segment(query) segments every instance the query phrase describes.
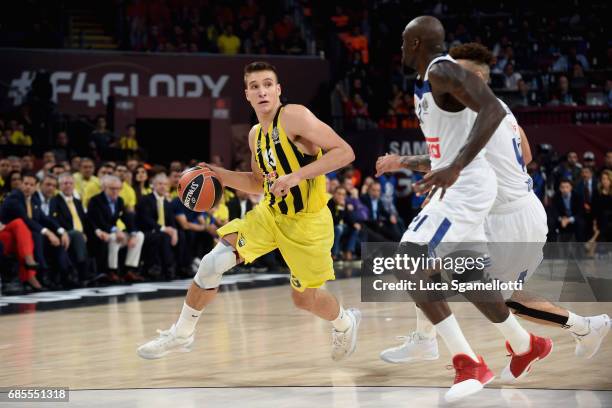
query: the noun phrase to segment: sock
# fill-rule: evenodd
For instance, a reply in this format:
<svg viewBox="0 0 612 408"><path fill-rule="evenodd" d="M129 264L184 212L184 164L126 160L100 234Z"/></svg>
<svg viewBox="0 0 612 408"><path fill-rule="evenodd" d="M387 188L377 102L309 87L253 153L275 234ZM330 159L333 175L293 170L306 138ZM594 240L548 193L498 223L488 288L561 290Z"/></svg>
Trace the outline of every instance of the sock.
<svg viewBox="0 0 612 408"><path fill-rule="evenodd" d="M513 313L509 313L508 317L504 322L498 323L492 323L502 334L510 344L513 351L517 354L521 354L529 352L531 343L529 334L517 321Z"/></svg>
<svg viewBox="0 0 612 408"><path fill-rule="evenodd" d="M416 331L424 337L430 339L434 339L436 336L436 330L434 326L431 322L419 307L415 306L416 312Z"/></svg>
<svg viewBox="0 0 612 408"><path fill-rule="evenodd" d="M442 337L448 348L452 356L459 354L465 354L472 358L475 362L479 360L464 336L453 314L452 314L434 326L438 334Z"/></svg>
<svg viewBox="0 0 612 408"><path fill-rule="evenodd" d="M335 330L340 332L344 332L348 330L352 325L352 321L348 313L344 309L341 304L339 307L339 314L337 318L331 322Z"/></svg>
<svg viewBox="0 0 612 408"><path fill-rule="evenodd" d="M584 317L575 314L568 310L569 315L566 328L573 333L579 335L584 335L589 333L590 329L588 320Z"/></svg>
<svg viewBox="0 0 612 408"><path fill-rule="evenodd" d="M194 331L198 320L202 312L194 309L185 303L184 304L181 313L175 327L176 332L177 336L182 337L187 337L191 335Z"/></svg>

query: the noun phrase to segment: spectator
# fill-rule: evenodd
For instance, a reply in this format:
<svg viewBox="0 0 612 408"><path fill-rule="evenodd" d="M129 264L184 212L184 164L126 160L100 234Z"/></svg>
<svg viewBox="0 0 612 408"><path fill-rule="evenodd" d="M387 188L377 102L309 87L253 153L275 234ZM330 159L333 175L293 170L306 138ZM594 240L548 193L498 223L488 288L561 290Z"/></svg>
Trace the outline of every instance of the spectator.
<svg viewBox="0 0 612 408"><path fill-rule="evenodd" d="M357 52L361 53L362 60L364 64L368 64L369 60L368 39L362 34L359 26L355 26L352 31L350 35L341 36L341 38L344 42L346 46L351 54Z"/></svg>
<svg viewBox="0 0 612 408"><path fill-rule="evenodd" d="M273 27L274 34L276 39L278 39L281 43L285 43L289 38L292 32L296 29L292 19L289 15L284 15L282 20L277 22Z"/></svg>
<svg viewBox="0 0 612 408"><path fill-rule="evenodd" d="M119 196L122 186L121 180L117 177L112 175L104 175L101 179L102 192L92 197L88 205L87 215L90 227L89 237L93 241L91 247L95 249L95 255L99 274L98 279L112 283L117 283L121 281L119 274L119 250L124 247L128 247L125 262L126 272L124 276L126 281L141 281L142 277L137 273L144 239L144 234L136 229L133 215L125 210L123 199ZM120 219L126 227L126 232L119 230L116 225Z"/></svg>
<svg viewBox="0 0 612 408"><path fill-rule="evenodd" d="M545 187L546 181L542 172L541 172L539 164L535 161L531 161L527 166L527 170L533 182L533 190L537 197L542 201L544 200L545 191Z"/></svg>
<svg viewBox="0 0 612 408"><path fill-rule="evenodd" d="M558 235L558 239L562 242L575 241L580 242L584 242L584 220L583 216L584 210L583 202L578 194L573 193L573 189L571 181L567 179L562 179L560 183L558 193L553 200L553 214L554 230Z"/></svg>
<svg viewBox="0 0 612 408"><path fill-rule="evenodd" d="M605 162L603 167L600 172L600 173L606 170L608 170L612 171L612 150L608 150L605 155Z"/></svg>
<svg viewBox="0 0 612 408"><path fill-rule="evenodd" d="M578 161L578 156L576 152L571 151L567 153L566 158L562 163L553 170L553 174L555 183L558 186L560 179L568 179L571 183L575 184L579 180L582 166Z"/></svg>
<svg viewBox="0 0 612 408"><path fill-rule="evenodd" d="M530 90L529 86L522 78L518 82L518 89L519 93L518 98L512 107L519 107L538 106L538 100L537 93Z"/></svg>
<svg viewBox="0 0 612 408"><path fill-rule="evenodd" d="M59 131L56 137L55 146L52 151L54 154L55 159L59 162L67 161L77 153L74 150L70 148L69 143L69 139L66 131Z"/></svg>
<svg viewBox="0 0 612 408"><path fill-rule="evenodd" d="M593 216L595 221L594 226L595 234L599 233L599 238L597 239L601 242L608 242L612 241L612 170L604 170L601 174L598 186L598 193L593 203Z"/></svg>
<svg viewBox="0 0 612 408"><path fill-rule="evenodd" d="M568 50L568 55L561 55L555 62L552 67L553 72L568 72L575 63L579 63L583 69L588 70L590 67L587 59L583 54L578 54L575 46L571 46Z"/></svg>
<svg viewBox="0 0 612 408"><path fill-rule="evenodd" d="M133 172L132 181L132 188L134 189L136 196L136 202L140 201L143 196L151 193L152 191L148 183L148 173L146 169L143 165L138 165Z"/></svg>
<svg viewBox="0 0 612 408"><path fill-rule="evenodd" d="M177 197L178 197L178 182L179 182L182 171L171 170L170 172L169 179L169 186L168 198L171 200Z"/></svg>
<svg viewBox="0 0 612 408"><path fill-rule="evenodd" d="M19 263L19 280L29 289L35 291L41 291L45 289L38 280L36 276L36 270L39 265L35 262L34 255L34 245L31 233L24 221L20 218L16 218L6 224L0 223L0 247L2 247L4 256L16 255Z"/></svg>
<svg viewBox="0 0 612 408"><path fill-rule="evenodd" d="M53 151L45 151L42 158L43 162L43 166L36 174L39 181L43 181L42 180L46 174L50 173L52 167L56 165L57 163L55 156Z"/></svg>
<svg viewBox="0 0 612 408"><path fill-rule="evenodd" d="M51 216L50 209L50 203L52 198L56 195L57 191L58 184L57 180L54 176L50 175L46 175L40 184L40 189L36 193L42 212L47 216Z"/></svg>
<svg viewBox="0 0 612 408"><path fill-rule="evenodd" d="M585 76L584 71L580 63L574 63L572 70L572 78L570 82L570 89L574 92L579 94L583 94L585 92L589 85L588 81Z"/></svg>
<svg viewBox="0 0 612 408"><path fill-rule="evenodd" d="M22 167L22 163L18 156L10 156L6 159L8 159L10 166L10 170L12 171L21 172L23 171Z"/></svg>
<svg viewBox="0 0 612 408"><path fill-rule="evenodd" d="M38 182L35 176L30 173L24 176L19 190L12 191L3 203L0 212L0 221L6 224L16 219L21 219L28 227L31 233L34 244L34 256L42 271L42 284L52 289L62 285L70 288L75 283L70 275L71 266L65 250L69 245L69 237L65 230L50 217L44 214L41 209L36 192Z"/></svg>
<svg viewBox="0 0 612 408"><path fill-rule="evenodd" d="M107 128L107 124L105 116L99 116L97 119L96 126L95 130L91 133L90 138L89 144L90 148L94 151L94 155L100 155L104 156L110 147L114 142L114 136Z"/></svg>
<svg viewBox="0 0 612 408"><path fill-rule="evenodd" d="M366 224L370 229L386 238L388 240L396 242L399 242L403 234L403 232L398 224L398 219L396 215L392 215L385 210L384 205L381 199L381 185L377 182L372 182L369 187L367 194L360 199L369 210L369 220Z"/></svg>
<svg viewBox="0 0 612 408"><path fill-rule="evenodd" d="M81 198L83 204L87 209L89 206L89 200L93 197L101 193L103 190L101 183L101 179L105 176L114 174L114 166L111 162L106 162L101 165L98 169L96 178L91 180L87 185Z"/></svg>
<svg viewBox="0 0 612 408"><path fill-rule="evenodd" d="M220 53L228 55L235 55L240 51L241 41L234 33L232 25L227 25L224 30L222 34L218 37L217 42L217 46L219 49Z"/></svg>
<svg viewBox="0 0 612 408"><path fill-rule="evenodd" d="M21 159L21 168L23 172L33 172L34 170L34 156L30 154L25 154Z"/></svg>
<svg viewBox="0 0 612 408"><path fill-rule="evenodd" d="M25 134L25 132L23 124L19 124L16 120L11 120L10 123L11 130L11 134L9 138L9 142L14 145L32 146L32 136Z"/></svg>
<svg viewBox="0 0 612 408"><path fill-rule="evenodd" d="M137 208L137 223L140 229L145 235L144 254L145 269L151 277L161 276L169 280L174 279L176 272L175 262L172 248L178 244L178 235L172 207L166 197L168 192L168 179L165 173L159 173L154 177L152 182L153 192L143 197L139 202Z"/></svg>
<svg viewBox="0 0 612 408"><path fill-rule="evenodd" d="M228 200L227 204L229 216L229 221L240 217L240 219L244 218L245 214L253 208L253 204L249 197L247 193L237 190L234 197Z"/></svg>
<svg viewBox="0 0 612 408"><path fill-rule="evenodd" d="M594 153L590 151L586 151L583 155L583 159L582 164L583 167L587 167L590 168L595 174L596 168L596 164L595 157Z"/></svg>
<svg viewBox="0 0 612 408"><path fill-rule="evenodd" d="M59 183L60 193L56 195L51 199L50 208L50 213L57 223L67 232L70 239L69 252L69 257L77 269L79 277L78 281L82 284L87 284L91 279L88 268L88 263L87 238L85 234L88 229L86 216L81 201L75 197L74 178L70 173L63 173L59 178Z"/></svg>
<svg viewBox="0 0 612 408"><path fill-rule="evenodd" d="M115 169L115 174L122 182L122 188L120 194L120 196L123 200L127 211L133 212L136 206L137 202L136 198L136 194L130 182L131 174L128 170L126 165L122 164L118 164Z"/></svg>
<svg viewBox="0 0 612 408"><path fill-rule="evenodd" d="M70 172L74 174L80 171L80 169L82 158L79 156L73 156L70 160ZM93 174L93 169L92 172Z"/></svg>
<svg viewBox="0 0 612 408"><path fill-rule="evenodd" d="M505 66L503 70L504 76L504 89L515 91L518 90L518 81L522 79L522 77L520 73L514 71L514 66L512 63L508 62Z"/></svg>
<svg viewBox="0 0 612 408"><path fill-rule="evenodd" d="M352 260L355 252L360 229L360 225L354 222L352 215L354 208L347 208L346 199L346 190L340 186L334 191L333 196L328 202L328 206L332 214L334 225L334 243L332 249L332 257L336 260Z"/></svg>
<svg viewBox="0 0 612 408"><path fill-rule="evenodd" d="M578 105L569 89L569 83L568 78L564 75L559 76L559 87L558 92L556 96L556 99L550 102L549 105L557 106L561 105L566 106L574 106Z"/></svg>
<svg viewBox="0 0 612 408"><path fill-rule="evenodd" d="M139 145L136 136L136 129L135 125L131 124L126 127L127 134L120 137L118 144L120 149L128 152L128 155L136 153L139 151Z"/></svg>
<svg viewBox="0 0 612 408"><path fill-rule="evenodd" d="M610 108L612 108L612 80L607 79L605 83L605 104Z"/></svg>
<svg viewBox="0 0 612 408"><path fill-rule="evenodd" d="M577 195L579 195L584 207L584 231L582 234L586 239L590 238L590 234L593 230L593 212L592 210L593 202L597 201L598 192L596 179L594 178L593 169L584 166L581 170L581 180L576 185L575 191Z"/></svg>
<svg viewBox="0 0 612 408"><path fill-rule="evenodd" d="M99 184L99 180L94 174L95 167L92 159L86 157L81 160L79 167L80 171L74 174L75 190L75 196L83 200L85 192L89 187L91 185L95 184Z"/></svg>
<svg viewBox="0 0 612 408"><path fill-rule="evenodd" d="M9 180L8 176L11 171L11 166L9 160L4 158L0 158L0 188L5 186Z"/></svg>

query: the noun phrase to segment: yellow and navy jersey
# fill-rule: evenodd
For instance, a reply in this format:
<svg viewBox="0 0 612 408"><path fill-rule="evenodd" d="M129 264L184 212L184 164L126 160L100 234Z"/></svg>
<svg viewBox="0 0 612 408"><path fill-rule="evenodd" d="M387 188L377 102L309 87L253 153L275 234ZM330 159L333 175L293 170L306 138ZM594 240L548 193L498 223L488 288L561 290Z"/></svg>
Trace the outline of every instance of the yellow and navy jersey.
<svg viewBox="0 0 612 408"><path fill-rule="evenodd" d="M280 122L279 118L282 107L281 105L276 113L273 121L266 133L264 134L261 124L256 125L255 153L255 160L264 176L264 202L277 211L286 215L293 215L300 212L313 213L322 209L327 203L325 183L325 175L320 175L312 179L303 180L297 185L291 188L289 193L283 197L276 197L270 193L271 186L278 177L292 173L320 158L323 154L320 148L316 155L303 154L286 134Z"/></svg>

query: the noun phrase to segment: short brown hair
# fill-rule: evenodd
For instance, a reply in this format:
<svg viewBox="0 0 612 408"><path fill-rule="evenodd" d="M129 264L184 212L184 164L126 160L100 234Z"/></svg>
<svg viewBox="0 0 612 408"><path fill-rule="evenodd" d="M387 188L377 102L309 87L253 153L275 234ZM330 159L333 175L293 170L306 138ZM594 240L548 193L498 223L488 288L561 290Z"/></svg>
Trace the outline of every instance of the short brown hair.
<svg viewBox="0 0 612 408"><path fill-rule="evenodd" d="M489 66L493 63L494 57L490 50L481 44L472 42L459 45L452 47L449 53L450 56L455 59L460 59L472 61L476 63L483 64Z"/></svg>
<svg viewBox="0 0 612 408"><path fill-rule="evenodd" d="M244 78L245 86L247 85L246 80L246 76L251 73L263 71L272 71L275 75L278 83L278 74L275 66L269 63L261 61L257 61L249 64L245 66L244 71Z"/></svg>

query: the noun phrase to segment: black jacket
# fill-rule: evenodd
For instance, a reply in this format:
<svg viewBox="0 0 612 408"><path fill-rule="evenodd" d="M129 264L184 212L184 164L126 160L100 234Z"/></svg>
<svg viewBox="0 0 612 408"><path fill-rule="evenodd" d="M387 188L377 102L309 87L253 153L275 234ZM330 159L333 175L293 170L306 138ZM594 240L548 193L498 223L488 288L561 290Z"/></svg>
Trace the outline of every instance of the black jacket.
<svg viewBox="0 0 612 408"><path fill-rule="evenodd" d="M575 217L577 219L584 217L584 207L582 197L574 191L572 191L570 199L571 216ZM553 212L555 220L558 220L559 217L570 216L564 204L561 192L557 192L553 199Z"/></svg>
<svg viewBox="0 0 612 408"><path fill-rule="evenodd" d="M31 197L32 214L32 218L28 218L25 195L19 190L13 190L5 199L0 210L0 220L5 224L15 219L20 218L24 221L31 231L39 233L43 228L47 228L57 234L60 226L52 217L45 215L40 206L40 201L36 193Z"/></svg>
<svg viewBox="0 0 612 408"><path fill-rule="evenodd" d="M72 215L65 199L60 193L51 199L50 204L50 214L57 223L63 228L69 231L74 230L74 225ZM81 220L83 226L84 232L87 231L87 217L84 211L81 201L73 197L73 201L77 212Z"/></svg>
<svg viewBox="0 0 612 408"><path fill-rule="evenodd" d="M373 211L372 201L369 195L366 194L361 197L361 202L368 208L369 216L369 220L372 221L384 222L388 222L390 218L390 214L384 207L382 200L379 197L378 202L377 212L375 215Z"/></svg>
<svg viewBox="0 0 612 408"><path fill-rule="evenodd" d="M238 197L234 197L228 201L226 205L227 205L229 212L229 221L237 218L241 218L241 211L240 200ZM246 199L246 210L245 214L253 208L252 200Z"/></svg>
<svg viewBox="0 0 612 408"><path fill-rule="evenodd" d="M136 215L137 225L140 230L146 233L151 232L156 232L160 231L161 227L157 222L158 218L157 203L154 193L143 196L137 204L136 209ZM176 224L173 211L171 204L168 200L164 200L164 215L165 225L176 228Z"/></svg>
<svg viewBox="0 0 612 408"><path fill-rule="evenodd" d="M116 224L120 218L125 225L127 233L130 233L136 231L133 213L126 212L122 197L118 197L115 205L116 209L114 214L111 213L111 209L104 191L96 196L92 197L88 204L88 210L87 215L91 232L94 232L98 229L107 233L111 233Z"/></svg>

